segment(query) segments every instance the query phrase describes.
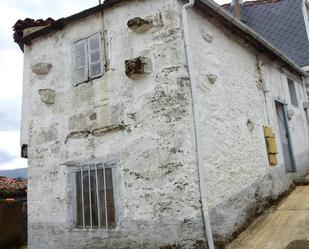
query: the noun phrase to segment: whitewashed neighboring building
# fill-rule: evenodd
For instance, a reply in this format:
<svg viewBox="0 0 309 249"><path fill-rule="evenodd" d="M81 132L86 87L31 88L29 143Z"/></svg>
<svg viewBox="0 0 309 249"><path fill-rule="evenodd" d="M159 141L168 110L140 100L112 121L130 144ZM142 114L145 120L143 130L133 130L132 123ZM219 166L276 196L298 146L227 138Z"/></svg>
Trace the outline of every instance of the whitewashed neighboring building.
<svg viewBox="0 0 309 249"><path fill-rule="evenodd" d="M271 201L278 198L292 187L292 178L309 174L309 126L303 104L307 101L305 87L308 75L289 59L210 0L197 0L194 7L183 10L184 1L176 0L107 0L101 5L60 20L19 21L15 26L15 40L24 51L24 72L21 144L23 156L28 158L29 249L140 248L206 248L205 224L209 239L213 237L216 247L221 248L243 230L251 219L264 210ZM271 127L273 132L265 144L264 126ZM268 152L272 153L270 162Z"/></svg>

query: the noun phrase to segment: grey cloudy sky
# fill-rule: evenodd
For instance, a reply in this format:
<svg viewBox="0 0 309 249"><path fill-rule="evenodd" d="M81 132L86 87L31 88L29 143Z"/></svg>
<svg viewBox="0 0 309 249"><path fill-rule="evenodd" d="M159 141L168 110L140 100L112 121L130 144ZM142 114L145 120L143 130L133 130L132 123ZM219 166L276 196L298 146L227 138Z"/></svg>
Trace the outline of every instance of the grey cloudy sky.
<svg viewBox="0 0 309 249"><path fill-rule="evenodd" d="M20 0L8 0L0 2L0 14L1 18L0 27L0 74L2 78L0 84L0 169L11 169L25 167L27 166L27 161L20 158L20 135L19 131L20 123L21 103L22 81L23 55L18 46L13 42L12 35L12 27L17 20L28 17L36 19L40 18L45 19L50 16L55 19L73 14L98 4L99 0L28 0L24 1ZM216 0L221 4L229 2L231 0Z"/></svg>

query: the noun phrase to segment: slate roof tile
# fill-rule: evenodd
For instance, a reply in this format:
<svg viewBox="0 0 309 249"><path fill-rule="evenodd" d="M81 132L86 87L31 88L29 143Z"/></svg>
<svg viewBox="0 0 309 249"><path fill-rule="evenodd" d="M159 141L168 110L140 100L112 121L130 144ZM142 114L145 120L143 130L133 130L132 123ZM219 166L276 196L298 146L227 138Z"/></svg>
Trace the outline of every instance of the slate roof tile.
<svg viewBox="0 0 309 249"><path fill-rule="evenodd" d="M241 20L251 28L274 46L283 52L288 57L301 67L304 66L309 65L309 43L302 8L303 0L257 0L259 1L246 2L242 5L241 12ZM229 4L227 4L222 6L233 15L233 7Z"/></svg>

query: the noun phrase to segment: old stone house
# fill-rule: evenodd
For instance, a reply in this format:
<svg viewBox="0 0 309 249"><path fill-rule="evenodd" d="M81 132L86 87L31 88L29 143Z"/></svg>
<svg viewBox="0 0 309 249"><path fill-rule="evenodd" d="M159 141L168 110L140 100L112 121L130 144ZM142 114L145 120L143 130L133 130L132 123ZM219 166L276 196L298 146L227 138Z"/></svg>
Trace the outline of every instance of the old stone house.
<svg viewBox="0 0 309 249"><path fill-rule="evenodd" d="M15 26L15 40L24 52L24 67L22 129L21 139L23 156L28 158L29 249L45 248L171 248L204 248L207 239L210 248L224 246L273 200L277 199L291 188L293 177L305 175L309 172L309 128L303 105L307 100L305 89L307 74L291 60L245 25L234 18L211 0L190 1L191 5L179 0L107 0L103 4L59 20L30 20L18 21Z"/></svg>

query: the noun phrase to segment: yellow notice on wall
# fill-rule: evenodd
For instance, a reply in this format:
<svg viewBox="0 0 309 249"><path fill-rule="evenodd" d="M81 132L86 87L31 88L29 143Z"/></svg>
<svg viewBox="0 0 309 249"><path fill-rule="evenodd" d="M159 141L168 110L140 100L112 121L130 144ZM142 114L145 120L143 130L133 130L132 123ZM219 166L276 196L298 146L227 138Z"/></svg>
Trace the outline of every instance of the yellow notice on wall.
<svg viewBox="0 0 309 249"><path fill-rule="evenodd" d="M270 166L273 166L278 165L277 155L278 153L278 149L275 135L271 127L264 126L263 129L264 129L264 133L267 150L268 154L269 162Z"/></svg>

